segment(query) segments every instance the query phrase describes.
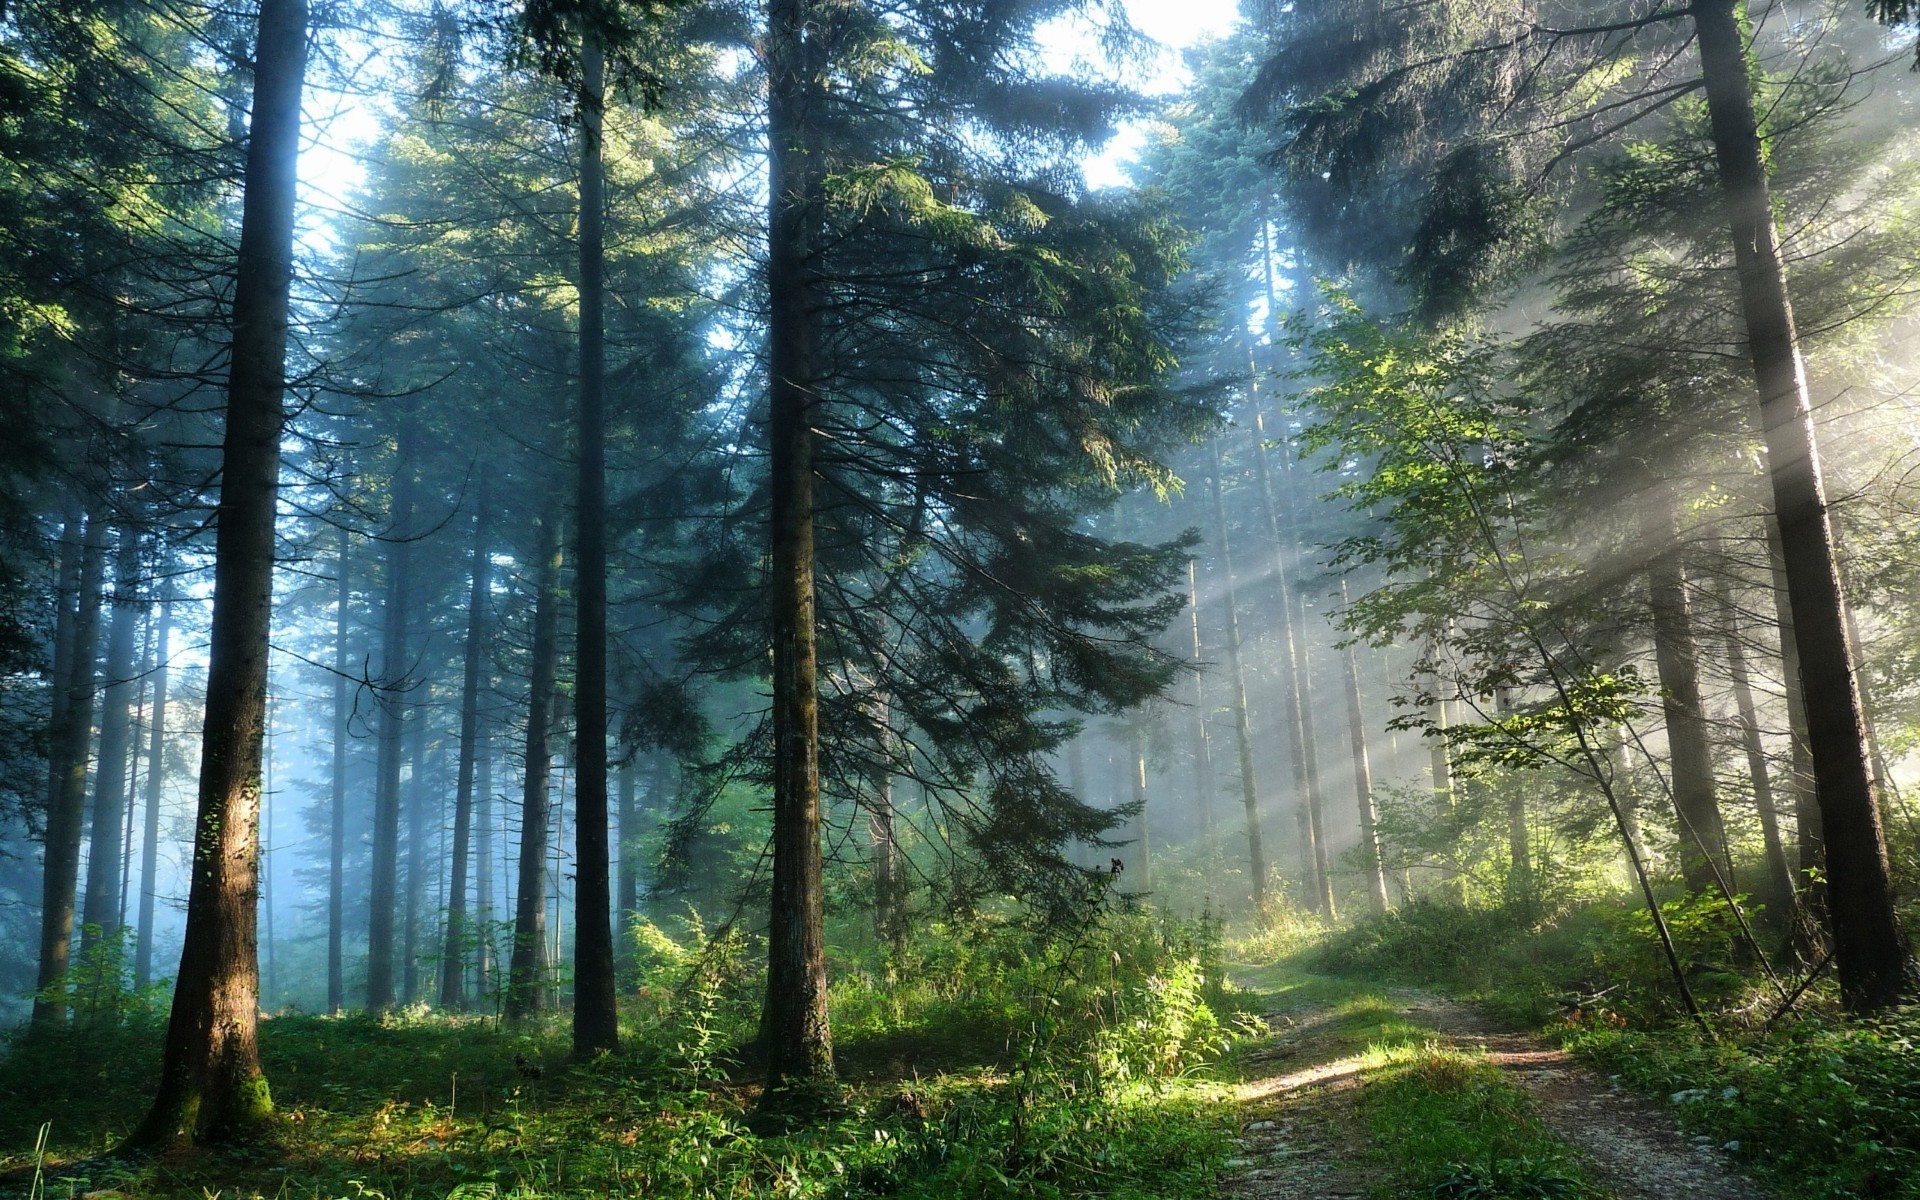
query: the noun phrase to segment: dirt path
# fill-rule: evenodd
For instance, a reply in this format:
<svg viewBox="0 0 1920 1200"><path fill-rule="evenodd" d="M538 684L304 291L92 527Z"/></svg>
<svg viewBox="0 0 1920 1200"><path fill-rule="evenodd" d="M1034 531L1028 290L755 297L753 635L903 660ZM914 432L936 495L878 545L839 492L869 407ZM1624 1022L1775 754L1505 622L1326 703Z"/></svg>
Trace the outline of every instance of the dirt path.
<svg viewBox="0 0 1920 1200"><path fill-rule="evenodd" d="M1407 1020L1434 1031L1434 1041L1451 1049L1482 1052L1533 1098L1544 1122L1585 1156L1588 1180L1620 1200L1765 1200L1771 1194L1741 1173L1726 1152L1683 1135L1670 1112L1615 1085L1534 1036L1506 1029L1470 1008L1426 993L1394 990L1388 998ZM1329 1057L1323 1048L1328 1011L1270 1015L1273 1041L1247 1058L1250 1078L1238 1087L1245 1114L1240 1150L1223 1180L1222 1195L1237 1200L1329 1200L1387 1195L1380 1168L1369 1163L1366 1132L1354 1106L1364 1079L1361 1056Z"/></svg>

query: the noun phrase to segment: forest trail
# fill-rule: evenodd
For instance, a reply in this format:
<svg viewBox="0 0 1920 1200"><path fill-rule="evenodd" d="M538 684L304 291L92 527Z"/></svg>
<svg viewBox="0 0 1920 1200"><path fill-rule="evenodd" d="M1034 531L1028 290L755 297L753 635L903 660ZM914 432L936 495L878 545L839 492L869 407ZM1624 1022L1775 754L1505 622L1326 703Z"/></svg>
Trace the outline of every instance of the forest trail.
<svg viewBox="0 0 1920 1200"><path fill-rule="evenodd" d="M1514 1030L1461 1003L1406 988L1330 997L1323 980L1274 988L1266 971L1235 971L1236 979L1274 1001L1264 1015L1273 1037L1242 1058L1246 1076L1236 1089L1242 1110L1240 1148L1222 1179L1221 1196L1237 1200L1343 1200L1396 1195L1389 1165L1376 1152L1360 1102L1370 1081L1383 1067L1381 1045L1431 1046L1485 1057L1525 1093L1542 1122L1577 1153L1593 1193L1622 1200L1765 1200L1773 1193L1742 1173L1723 1149L1699 1143L1682 1132L1670 1111L1629 1093L1533 1034Z"/></svg>

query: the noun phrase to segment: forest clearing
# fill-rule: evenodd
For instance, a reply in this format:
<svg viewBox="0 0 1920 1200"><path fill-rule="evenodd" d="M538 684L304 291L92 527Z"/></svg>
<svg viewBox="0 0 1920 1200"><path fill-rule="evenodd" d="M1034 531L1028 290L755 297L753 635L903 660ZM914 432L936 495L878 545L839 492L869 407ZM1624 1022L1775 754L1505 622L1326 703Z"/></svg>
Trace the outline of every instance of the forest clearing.
<svg viewBox="0 0 1920 1200"><path fill-rule="evenodd" d="M1920 811L1920 5L1882 0L0 0L0 1194L106 1198L991 1197L1920 1198Z"/></svg>

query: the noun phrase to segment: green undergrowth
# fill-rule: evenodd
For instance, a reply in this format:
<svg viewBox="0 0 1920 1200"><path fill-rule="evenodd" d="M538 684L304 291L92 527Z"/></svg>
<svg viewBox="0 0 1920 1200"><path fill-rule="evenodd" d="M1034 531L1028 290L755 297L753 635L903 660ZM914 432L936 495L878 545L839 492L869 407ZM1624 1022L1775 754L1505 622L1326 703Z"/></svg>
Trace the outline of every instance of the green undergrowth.
<svg viewBox="0 0 1920 1200"><path fill-rule="evenodd" d="M1684 1130L1725 1146L1784 1196L1920 1199L1920 1011L1907 1009L1873 1020L1852 1019L1839 1012L1829 980L1814 985L1789 1013L1770 1022L1792 977L1775 984L1741 942L1723 903L1677 900L1664 906L1691 983L1714 1033L1710 1039L1685 1018L1644 910L1622 901L1568 907L1550 914L1419 904L1330 933L1308 954L1316 968L1339 976L1436 987L1518 1023L1542 1029L1596 1066L1673 1108Z"/></svg>
<svg viewBox="0 0 1920 1200"><path fill-rule="evenodd" d="M1359 1100L1359 1110L1373 1141L1375 1155L1385 1161L1394 1180L1391 1194L1432 1196L1442 1200L1478 1198L1573 1198L1595 1195L1583 1182L1576 1156L1539 1118L1529 1097L1483 1057L1427 1045L1383 1051Z"/></svg>
<svg viewBox="0 0 1920 1200"><path fill-rule="evenodd" d="M583 1066L568 1063L564 1018L516 1030L487 1019L411 1011L383 1018L280 1016L262 1022L260 1042L278 1113L270 1139L241 1153L180 1155L139 1165L96 1159L138 1120L153 1087L161 1030L156 1020L107 1021L13 1044L0 1068L0 1169L33 1166L41 1126L51 1122L44 1158L59 1169L48 1196L104 1191L124 1197L450 1198L515 1197L1181 1197L1207 1193L1228 1151L1233 1109L1215 1065L1229 1045L1233 1000L1218 974L1218 929L1135 914L1102 913L1069 936L1045 936L984 918L930 932L896 961L840 955L833 999L843 1083L820 1110L777 1125L759 1118L751 1054L760 954L737 935L711 936L696 924L636 929L633 972L624 999L624 1051Z"/></svg>
<svg viewBox="0 0 1920 1200"><path fill-rule="evenodd" d="M1910 1008L1873 1021L1843 1020L1822 1014L1808 1015L1769 1032L1728 1032L1713 1043L1684 1028L1639 1029L1595 1022L1570 1030L1566 1040L1575 1051L1644 1091L1664 1096L1677 1110L1685 1127L1736 1148L1788 1195L1814 1200L1920 1198L1920 1062L1914 1050L1920 1039L1920 1013Z"/></svg>

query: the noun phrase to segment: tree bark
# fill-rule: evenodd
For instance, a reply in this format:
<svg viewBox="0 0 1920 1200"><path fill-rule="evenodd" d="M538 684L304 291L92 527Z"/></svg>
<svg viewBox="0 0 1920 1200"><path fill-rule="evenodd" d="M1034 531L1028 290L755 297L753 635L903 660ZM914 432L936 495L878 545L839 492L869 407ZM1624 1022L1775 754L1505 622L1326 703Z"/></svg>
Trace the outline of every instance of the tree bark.
<svg viewBox="0 0 1920 1200"><path fill-rule="evenodd" d="M161 792L165 776L166 715L168 699L171 615L172 598L170 591L162 601L155 641L147 772L145 787L141 858L141 891L136 919L137 941L134 976L135 988L144 988L152 982L153 941L155 925L157 858Z"/></svg>
<svg viewBox="0 0 1920 1200"><path fill-rule="evenodd" d="M1767 168L1753 105L1743 0L1695 0L1691 7L1698 39L1712 138L1730 221L1736 265L1793 613L1826 852L1829 912L1843 1002L1853 1012L1873 1011L1897 1002L1911 983L1911 955L1895 914L1885 842L1865 741L1863 709L1845 626L1845 609L1809 396L1772 210Z"/></svg>
<svg viewBox="0 0 1920 1200"><path fill-rule="evenodd" d="M425 890L433 874L428 867L427 781L425 764L431 689L423 680L420 702L408 704L413 710L406 723L405 741L409 770L401 801L406 823L405 848L405 885L401 894L402 943L401 948L402 975L401 1002L409 1007L420 999L421 904L426 898Z"/></svg>
<svg viewBox="0 0 1920 1200"><path fill-rule="evenodd" d="M121 527L116 555L100 727L100 740L95 782L86 889L82 909L82 949L115 935L121 920L120 872L122 864L124 826L128 805L128 767L133 745L133 703L139 687L136 666L136 639L140 610L140 567L139 539L133 528Z"/></svg>
<svg viewBox="0 0 1920 1200"><path fill-rule="evenodd" d="M1812 917L1824 925L1827 914L1825 895L1825 860L1817 786L1809 745L1805 701L1792 609L1777 521L1769 515L1763 522L1767 540L1779 642L1782 685L1789 732L1789 770L1793 788L1796 833L1797 887L1800 903Z"/></svg>
<svg viewBox="0 0 1920 1200"><path fill-rule="evenodd" d="M1723 640L1742 746L1746 759L1756 812L1762 831L1768 882L1767 905L1775 913L1790 914L1794 900L1791 871L1786 858L1775 806L1771 773L1762 737L1742 633L1726 570L1722 568L1715 571L1714 594L1724 622ZM1719 559L1717 539L1713 548Z"/></svg>
<svg viewBox="0 0 1920 1200"><path fill-rule="evenodd" d="M1258 804L1258 793L1239 632L1231 544L1222 491L1222 467L1216 438L1209 438L1211 464L1209 483L1221 563L1223 628L1228 660L1228 696L1235 715L1236 745L1248 849L1251 898L1256 910L1265 911L1267 870Z"/></svg>
<svg viewBox="0 0 1920 1200"><path fill-rule="evenodd" d="M1317 766L1317 746L1312 711L1310 651L1305 638L1306 619L1304 598L1294 599L1285 571L1289 551L1297 559L1300 553L1300 535L1291 492L1281 486L1279 512L1269 503L1270 531L1273 539L1289 671L1282 688L1294 714L1289 726L1297 728L1297 742L1289 731L1294 755L1296 784L1302 795L1308 846L1311 852L1313 892L1317 909L1330 921L1336 917L1323 815L1325 810ZM1255 461L1261 473L1263 498L1273 495L1267 484L1264 420L1256 405L1255 424L1259 437L1259 452ZM1292 458L1283 458L1283 474L1290 476L1293 468Z"/></svg>
<svg viewBox="0 0 1920 1200"><path fill-rule="evenodd" d="M510 1020L521 1020L546 1006L546 860L550 819L551 728L558 655L558 582L562 561L557 515L550 513L540 521L535 616L531 651L522 815L513 942L510 954L505 1015Z"/></svg>
<svg viewBox="0 0 1920 1200"><path fill-rule="evenodd" d="M1311 716L1310 693L1311 670L1310 649L1303 639L1299 649L1300 703L1303 772L1306 782L1306 808L1313 859L1317 909L1329 921L1337 919L1337 909L1332 889L1329 848L1325 830L1324 811L1317 767L1316 737ZM1306 624L1304 598L1301 598L1298 610L1299 627L1304 629Z"/></svg>
<svg viewBox="0 0 1920 1200"><path fill-rule="evenodd" d="M407 718L406 677L410 669L408 633L413 597L413 519L416 502L413 460L417 430L411 419L403 419L397 435L394 464L392 513L386 557L388 572L381 650L381 680L371 863L367 1012L377 1015L391 1008L395 1001L394 970L394 930L399 887L400 826L402 805L401 774Z"/></svg>
<svg viewBox="0 0 1920 1200"><path fill-rule="evenodd" d="M479 696L486 624L485 617L491 564L487 540L489 493L483 484L478 494L474 520L467 629L463 654L462 698L455 794L454 835L447 907L446 943L443 952L439 1002L442 1007L458 1010L466 1006L465 984L467 954L466 906L479 714Z"/></svg>
<svg viewBox="0 0 1920 1200"><path fill-rule="evenodd" d="M1378 832L1371 770L1366 743L1364 718L1358 684L1358 668L1354 647L1350 644L1345 648L1344 665L1348 706L1348 722L1358 811L1364 879L1371 908L1377 914L1387 911L1388 902L1383 854ZM1341 585L1341 601L1343 606L1349 603L1347 584L1343 577Z"/></svg>
<svg viewBox="0 0 1920 1200"><path fill-rule="evenodd" d="M1129 748L1128 761L1133 803L1138 809L1136 820L1137 837L1138 891L1145 894L1152 892L1152 863L1151 830L1148 812L1147 765L1144 735L1138 718L1129 722Z"/></svg>
<svg viewBox="0 0 1920 1200"><path fill-rule="evenodd" d="M489 748L482 746L477 771L475 816L476 834L476 915L478 924L477 957L475 978L476 996L487 998L492 991L495 967L493 950L494 938L494 884L492 835L494 830L492 756Z"/></svg>
<svg viewBox="0 0 1920 1200"><path fill-rule="evenodd" d="M605 440L604 395L602 125L604 63L600 47L589 38L583 50L581 207L580 214L580 331L581 381L578 429L576 699L576 775L575 824L576 852L573 1055L581 1059L618 1048L618 1030L611 908L607 762Z"/></svg>
<svg viewBox="0 0 1920 1200"><path fill-rule="evenodd" d="M618 917L615 937L623 937L631 929L638 912L638 858L639 836L637 808L637 767L633 756L631 752L622 759L617 770L618 820L618 850L616 884L616 901Z"/></svg>
<svg viewBox="0 0 1920 1200"><path fill-rule="evenodd" d="M31 1024L37 1028L63 1023L68 1012L65 991L70 964L79 861L84 824L87 763L95 703L95 669L106 547L106 521L96 513L88 517L75 600L70 670L60 685L59 723L50 732L50 782L43 875L43 896L39 967Z"/></svg>
<svg viewBox="0 0 1920 1200"><path fill-rule="evenodd" d="M815 127L825 100L824 33L813 0L769 0L767 34L770 215L767 270L770 363L769 410L773 771L772 885L767 993L762 1027L769 1055L767 1095L830 1078L834 1074L825 964L814 595L813 406L818 400L814 358L816 332L815 235L820 219L820 156Z"/></svg>
<svg viewBox="0 0 1920 1200"><path fill-rule="evenodd" d="M279 466L302 88L307 48L305 0L261 0L242 220L234 296L231 360L216 529L214 590L201 772L184 948L167 1031L160 1086L152 1110L126 1145L153 1149L186 1138L213 1143L248 1138L270 1118L272 1104L258 1058L256 927L258 834Z"/></svg>
<svg viewBox="0 0 1920 1200"><path fill-rule="evenodd" d="M1194 718L1193 723L1194 786L1201 824L1203 841L1210 843L1214 829L1214 809L1215 801L1213 768L1203 664L1204 659L1197 588L1197 561L1190 557L1188 565L1189 585L1189 608L1192 644L1191 668L1193 681Z"/></svg>
<svg viewBox="0 0 1920 1200"><path fill-rule="evenodd" d="M333 726L329 813L327 989L329 1012L337 1015L345 1008L344 962L343 956L346 829L346 809L349 727L351 715L348 681L351 542L349 532L342 526L338 531L334 673L332 682Z"/></svg>
<svg viewBox="0 0 1920 1200"><path fill-rule="evenodd" d="M1665 510L1650 527L1652 545L1659 547L1649 567L1649 590L1658 677L1662 688L1662 707L1670 757L1670 783L1679 836L1678 847L1682 875L1689 893L1700 894L1715 887L1716 868L1731 877L1722 818L1715 791L1711 747L1699 678L1699 644L1694 630L1686 569L1676 542L1677 530L1668 499L1661 497Z"/></svg>

